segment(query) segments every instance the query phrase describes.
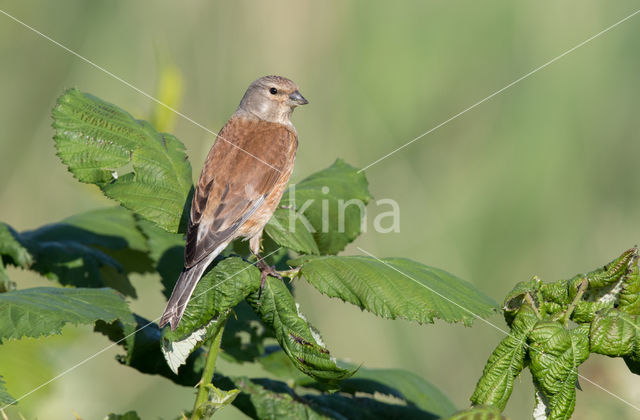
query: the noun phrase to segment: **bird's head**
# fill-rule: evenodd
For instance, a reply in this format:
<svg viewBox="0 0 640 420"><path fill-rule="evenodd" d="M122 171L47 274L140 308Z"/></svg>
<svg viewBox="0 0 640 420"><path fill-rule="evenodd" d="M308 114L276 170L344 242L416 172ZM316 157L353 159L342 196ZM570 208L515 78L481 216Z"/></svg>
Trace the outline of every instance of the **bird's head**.
<svg viewBox="0 0 640 420"><path fill-rule="evenodd" d="M283 123L288 125L291 124L289 119L293 109L299 105L307 104L308 102L300 93L296 84L292 81L284 77L278 76L265 76L255 81L249 86L239 106L239 109L254 115L259 118L266 121Z"/></svg>

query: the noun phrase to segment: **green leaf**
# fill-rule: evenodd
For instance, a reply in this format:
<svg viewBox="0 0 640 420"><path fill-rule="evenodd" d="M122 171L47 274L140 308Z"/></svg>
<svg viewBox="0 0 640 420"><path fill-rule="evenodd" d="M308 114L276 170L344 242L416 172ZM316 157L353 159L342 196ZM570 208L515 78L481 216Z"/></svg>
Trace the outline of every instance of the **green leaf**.
<svg viewBox="0 0 640 420"><path fill-rule="evenodd" d="M74 215L63 220L56 224L46 226L38 229L38 239L43 240L55 240L63 236L68 240L74 240L89 245L93 245L113 250L123 249L147 252L146 237L138 230L135 217L131 212L119 206L98 209Z"/></svg>
<svg viewBox="0 0 640 420"><path fill-rule="evenodd" d="M317 390L312 394L297 393L283 382L266 379L251 379L243 377L225 377L217 371L212 384L223 390L240 389L241 393L236 397L232 404L252 418L302 418L363 419L376 418L381 419L414 418L434 419L438 417L411 405L392 404L386 401L379 401L372 398L360 398L346 397L341 394L327 394L317 395ZM137 324L135 336L135 346L127 349L129 353L134 352L134 356L127 356L131 361L128 365L144 373L161 375L180 385L193 387L200 378L205 359L205 351L200 347L188 358L187 365L181 368L180 375L173 374L166 364L160 351L160 331L156 325L136 315ZM122 326L117 323L107 325L103 323L102 327L106 326L108 330L102 330L113 342L123 339ZM126 346L126 341L122 340L119 344ZM118 358L123 364L125 357Z"/></svg>
<svg viewBox="0 0 640 420"><path fill-rule="evenodd" d="M22 268L29 268L33 262L33 258L29 252L17 238L17 233L7 224L0 222L0 255L5 264L9 263Z"/></svg>
<svg viewBox="0 0 640 420"><path fill-rule="evenodd" d="M589 356L589 325L582 325L570 330L566 329L562 324L556 321L540 321L529 335L529 346L530 370L539 394L537 398L540 407L544 407L548 420L569 419L575 406L576 393L575 389L578 376L578 366L584 362Z"/></svg>
<svg viewBox="0 0 640 420"><path fill-rule="evenodd" d="M130 411L126 413L121 415L111 413L104 419L107 420L141 420L140 418L135 411Z"/></svg>
<svg viewBox="0 0 640 420"><path fill-rule="evenodd" d="M111 289L57 288L39 287L8 292L0 295L0 343L4 340L13 338L18 339L24 336L31 337L38 337L44 335L59 334L65 324L91 324L98 320L110 322L119 318L124 324L133 324L133 318L128 306L119 294Z"/></svg>
<svg viewBox="0 0 640 420"><path fill-rule="evenodd" d="M368 188L368 184L364 173L358 173L357 169L338 159L333 165L306 178L289 188L284 194L280 204L286 207L294 207L297 214L303 213L304 217L300 223L308 222L307 230L311 231L321 254L335 254L342 250L360 234L362 221L364 215L357 204L347 204L352 200L365 206L371 198ZM301 241L297 236L302 234L296 231L296 240ZM281 243L284 247L288 245ZM277 216L284 219L284 216Z"/></svg>
<svg viewBox="0 0 640 420"><path fill-rule="evenodd" d="M591 324L590 329L590 348L592 352L614 357L631 355L638 344L640 344L640 324L638 316L629 315L614 309L601 314L597 315Z"/></svg>
<svg viewBox="0 0 640 420"><path fill-rule="evenodd" d="M448 420L507 420L507 417L503 416L498 408L490 406L477 406L458 412L451 416L445 419Z"/></svg>
<svg viewBox="0 0 640 420"><path fill-rule="evenodd" d="M638 264L636 263L631 266L625 279L622 285L622 289L620 292L618 308L619 310L632 315L640 315L640 277Z"/></svg>
<svg viewBox="0 0 640 420"><path fill-rule="evenodd" d="M89 211L69 217L54 225L49 225L55 227L49 232L52 240L63 238L67 240L74 240L95 247L116 260L122 265L126 273L142 273L154 271L152 262L148 255L147 239L138 227L137 220L133 213L122 207L118 206Z"/></svg>
<svg viewBox="0 0 640 420"><path fill-rule="evenodd" d="M640 374L640 316L636 315L632 315L615 309L613 309L596 316L591 325L590 336L590 350L595 353L603 354L612 357L617 357L622 356L625 362L632 373Z"/></svg>
<svg viewBox="0 0 640 420"><path fill-rule="evenodd" d="M163 352L174 371L185 362L188 355L198 346L208 339L216 328L217 319L226 316L231 309L246 298L250 293L259 289L260 285L260 272L256 267L237 257L232 257L221 261L201 278L197 285L191 298L188 303L181 321L177 328L173 332L168 328L164 329Z"/></svg>
<svg viewBox="0 0 640 420"><path fill-rule="evenodd" d="M193 387L201 378L206 356L202 348L195 350L186 361L185 365L181 367L179 376L173 373L167 364L161 350L161 331L157 324L135 314L135 326L124 325L120 322L107 323L101 322L96 323L95 330L105 335L112 341L124 347L126 354L115 357L119 362L146 374L159 375L168 379L179 385Z"/></svg>
<svg viewBox="0 0 640 420"><path fill-rule="evenodd" d="M343 361L341 365L350 366L358 371L351 377L343 380L340 384L340 392L355 395L368 394L373 397L383 394L401 400L406 404L414 406L434 416L441 417L449 415L455 411L455 407L447 397L433 385L421 377L411 372L398 369L375 369L352 365ZM280 349L265 355L258 360L262 367L275 376L291 385L322 389L307 376L302 374L293 364L284 352Z"/></svg>
<svg viewBox="0 0 640 420"><path fill-rule="evenodd" d="M506 312L517 312L526 301L525 296L527 295L535 295L540 288L541 281L536 275L532 279L517 283L514 287L506 296L504 301L503 308Z"/></svg>
<svg viewBox="0 0 640 420"><path fill-rule="evenodd" d="M509 335L503 339L493 352L486 364L481 377L470 400L475 405L489 405L504 409L512 392L515 378L519 375L524 366L527 344L527 338L539 319L530 305L522 305L518 311L512 324L512 329Z"/></svg>
<svg viewBox="0 0 640 420"><path fill-rule="evenodd" d="M310 326L304 317L300 314L291 294L282 281L268 276L260 300L258 296L259 292L255 292L249 296L247 300L264 324L272 329L281 347L296 367L304 373L318 380L325 382L329 387L333 387L341 380L350 376L355 372L338 367L318 335Z"/></svg>
<svg viewBox="0 0 640 420"><path fill-rule="evenodd" d="M273 215L265 227L265 233L274 240L273 241L279 245L292 250L306 254L319 254L320 252L313 236L305 223L305 215L295 215L295 210L286 208L277 208Z"/></svg>
<svg viewBox="0 0 640 420"><path fill-rule="evenodd" d="M268 372L280 380L285 382L290 386L304 386L324 390L323 385L315 381L307 375L303 373L293 364L288 355L284 352L280 346L274 345L267 348L263 355L256 360ZM341 391L343 388L344 380L341 384Z"/></svg>
<svg viewBox="0 0 640 420"><path fill-rule="evenodd" d="M330 394L325 393L319 395L309 394L305 395L305 399L311 403L318 406L318 409L328 414L331 418L355 420L363 420L376 419L380 420L411 419L435 420L439 417L411 405L405 405L378 399L366 397L348 397L338 393Z"/></svg>
<svg viewBox="0 0 640 420"><path fill-rule="evenodd" d="M421 377L411 372L398 369L376 369L360 367L353 377L343 380L340 391L353 394L360 393L365 393L373 395L377 393L386 394L402 400L408 404L419 408L440 418L451 415L456 409L452 402L436 387Z"/></svg>
<svg viewBox="0 0 640 420"><path fill-rule="evenodd" d="M16 285L9 277L5 269L5 264L11 264L23 268L28 268L33 263L33 259L31 255L16 238L17 234L10 226L0 222L0 294L15 289Z"/></svg>
<svg viewBox="0 0 640 420"><path fill-rule="evenodd" d="M97 184L108 197L118 201L125 207L171 232L176 232L186 226L192 182L191 168L182 143L172 135L158 132L147 122L135 119L122 109L76 89L70 89L59 98L53 110L54 127L56 131L54 138L59 157L80 182Z"/></svg>
<svg viewBox="0 0 640 420"><path fill-rule="evenodd" d="M219 389L209 384L206 385L208 392L208 400L196 408L196 410L200 416L199 418L210 419L214 414L232 403L241 391L237 389L234 389L227 391Z"/></svg>
<svg viewBox="0 0 640 420"><path fill-rule="evenodd" d="M173 331L168 330L166 337L172 339L185 337L194 331L203 327L218 315L235 306L242 301L251 293L258 290L260 286L260 272L258 268L238 257L225 258L204 274L198 283L188 303L181 321L177 328Z"/></svg>
<svg viewBox="0 0 640 420"><path fill-rule="evenodd" d="M253 362L258 359L263 363L266 341L276 343L274 334L272 330L265 327L260 321L256 314L249 306L246 302L242 302L234 308L233 314L228 317L223 334L221 347L224 351L220 355L229 361L237 363ZM286 361L296 373L307 378L291 365L288 359L282 352L274 352L282 354L285 357Z"/></svg>
<svg viewBox="0 0 640 420"><path fill-rule="evenodd" d="M235 377L227 380L241 392L234 401L234 405L251 418L260 419L290 419L294 420L301 419L316 420L334 418L336 417L323 415L321 407L315 406L305 399L297 395L283 383L275 381L250 379L246 377Z"/></svg>
<svg viewBox="0 0 640 420"><path fill-rule="evenodd" d="M147 238L147 245L156 270L160 275L163 286L164 286L163 293L168 300L184 265L184 254L185 240L183 235L168 232L145 220L140 220L137 225Z"/></svg>
<svg viewBox="0 0 640 420"><path fill-rule="evenodd" d="M288 263L301 267L300 273L315 287L321 292L331 297L337 297L385 318L403 318L420 322L433 322L434 318L439 318L449 322L463 322L470 325L477 316L482 317L490 315L495 311L497 304L472 285L442 270L426 266L410 260L401 258L387 258L380 260L363 256L303 256Z"/></svg>
<svg viewBox="0 0 640 420"><path fill-rule="evenodd" d="M213 384L226 388L235 387L242 390L233 404L249 417L259 419L352 419L356 420L375 419L436 419L437 417L414 406L397 404L364 397L351 397L336 393L332 394L299 394L282 382L266 379L260 379L240 377L220 378Z"/></svg>
<svg viewBox="0 0 640 420"><path fill-rule="evenodd" d="M14 403L15 399L7 392L5 387L5 383L1 376L0 377L0 409L1 409L6 406Z"/></svg>
<svg viewBox="0 0 640 420"><path fill-rule="evenodd" d="M608 264L589 273L585 276L589 279L589 286L592 288L602 288L613 285L619 281L624 277L628 275L633 266L637 265L638 259L638 249L634 247L624 252L617 258L612 261Z"/></svg>
<svg viewBox="0 0 640 420"><path fill-rule="evenodd" d="M7 261L24 267L29 263L29 268L64 285L71 285L79 287L111 287L126 295L136 296L135 290L128 279L128 274L134 272L147 272L153 270L152 262L147 254L146 239L137 228L135 219L132 213L122 207L115 207L91 211L76 215L56 223L46 225L34 230L17 233L5 224L0 225L0 245ZM13 259L12 246L21 248L28 258Z"/></svg>

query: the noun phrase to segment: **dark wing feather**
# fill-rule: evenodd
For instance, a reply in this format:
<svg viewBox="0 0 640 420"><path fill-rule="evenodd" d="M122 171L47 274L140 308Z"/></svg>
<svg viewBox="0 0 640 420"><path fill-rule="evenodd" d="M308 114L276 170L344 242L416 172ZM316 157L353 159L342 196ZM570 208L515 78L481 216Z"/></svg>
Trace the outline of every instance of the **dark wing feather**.
<svg viewBox="0 0 640 420"><path fill-rule="evenodd" d="M237 117L233 117L222 129L208 156L195 191L191 209L191 219L188 227L185 254L185 267L188 268L198 263L222 244L245 233L239 230L246 221L262 204L286 171L286 166L289 162L288 150L297 142L296 135L283 125Z"/></svg>

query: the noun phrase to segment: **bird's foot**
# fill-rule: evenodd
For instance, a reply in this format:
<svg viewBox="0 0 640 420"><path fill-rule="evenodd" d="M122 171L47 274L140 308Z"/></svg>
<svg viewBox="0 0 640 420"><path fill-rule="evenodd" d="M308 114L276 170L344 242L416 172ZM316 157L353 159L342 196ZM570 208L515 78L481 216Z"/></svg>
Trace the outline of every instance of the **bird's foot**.
<svg viewBox="0 0 640 420"><path fill-rule="evenodd" d="M269 266L259 255L257 265L261 272L261 280L259 292L258 300L260 300L262 292L266 283L267 276L271 276L282 280L283 278L275 269L275 267Z"/></svg>

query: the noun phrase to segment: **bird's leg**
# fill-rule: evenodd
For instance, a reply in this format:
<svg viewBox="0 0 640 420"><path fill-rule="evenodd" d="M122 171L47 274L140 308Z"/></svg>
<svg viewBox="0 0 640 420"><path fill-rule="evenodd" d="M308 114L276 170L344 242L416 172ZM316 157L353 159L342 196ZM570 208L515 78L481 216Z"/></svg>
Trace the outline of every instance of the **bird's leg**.
<svg viewBox="0 0 640 420"><path fill-rule="evenodd" d="M281 275L275 270L275 267L269 266L259 254L255 254L258 259L256 266L260 269L261 273L261 280L258 298L258 301L261 297L261 295L265 285L267 276L271 276L277 278L281 280L283 279Z"/></svg>
<svg viewBox="0 0 640 420"><path fill-rule="evenodd" d="M255 236L250 239L250 249L253 254L257 257L257 261L256 266L260 269L261 273L261 280L258 299L259 300L265 285L267 276L271 276L282 280L282 276L276 271L274 267L269 266L266 262L261 256L259 252L261 247L261 234Z"/></svg>

